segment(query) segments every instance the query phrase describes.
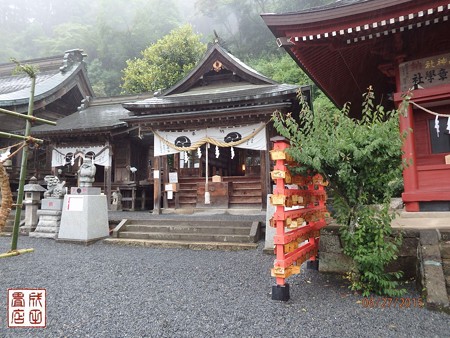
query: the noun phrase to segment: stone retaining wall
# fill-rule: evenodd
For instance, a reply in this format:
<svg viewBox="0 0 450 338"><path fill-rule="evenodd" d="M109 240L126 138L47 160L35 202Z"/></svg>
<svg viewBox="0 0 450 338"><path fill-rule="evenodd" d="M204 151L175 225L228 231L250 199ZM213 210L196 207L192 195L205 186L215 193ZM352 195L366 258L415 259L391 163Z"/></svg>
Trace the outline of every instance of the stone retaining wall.
<svg viewBox="0 0 450 338"><path fill-rule="evenodd" d="M352 259L348 256L344 254L340 237L338 225L329 225L321 230L319 252L319 271L324 272L344 274L350 270L352 266ZM400 270L404 272L404 279L416 278L417 260L417 251L419 240L419 231L407 230L403 232L403 241L398 255L398 259L388 266L388 271L396 271Z"/></svg>

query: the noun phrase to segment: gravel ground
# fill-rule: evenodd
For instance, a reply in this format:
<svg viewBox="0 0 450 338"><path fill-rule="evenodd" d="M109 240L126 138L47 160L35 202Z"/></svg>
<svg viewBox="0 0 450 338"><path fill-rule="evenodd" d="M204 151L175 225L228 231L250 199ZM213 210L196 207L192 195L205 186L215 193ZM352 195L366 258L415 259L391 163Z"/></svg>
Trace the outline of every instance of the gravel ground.
<svg viewBox="0 0 450 338"><path fill-rule="evenodd" d="M420 308L363 308L360 295L349 292L342 279L305 269L299 275L288 278L291 285L291 300L287 302L272 301L270 293L274 281L269 272L274 257L262 253L263 241L257 250L232 252L114 246L99 242L87 247L75 244L59 243L49 239L30 238L20 236L19 249L34 248L35 252L13 257L0 259L0 337L313 337L450 337L450 316ZM47 288L47 329L6 329L6 302L7 288ZM10 238L0 238L0 252L9 251ZM407 297L419 297L411 290Z"/></svg>

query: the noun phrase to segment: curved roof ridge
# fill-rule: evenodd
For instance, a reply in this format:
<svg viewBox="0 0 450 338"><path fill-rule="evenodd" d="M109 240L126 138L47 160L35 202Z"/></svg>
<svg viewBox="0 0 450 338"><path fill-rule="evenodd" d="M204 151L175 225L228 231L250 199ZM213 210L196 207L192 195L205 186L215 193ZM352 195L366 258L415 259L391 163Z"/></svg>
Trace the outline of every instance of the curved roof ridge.
<svg viewBox="0 0 450 338"><path fill-rule="evenodd" d="M48 95L57 90L64 81L72 76L78 72L81 68L85 68L82 62L77 63L79 64L74 64L70 69L64 72L58 72L50 76L42 77L36 80L34 100L36 101ZM30 90L31 80L29 85L24 87L16 91L0 94L0 106L7 106L16 105L28 102L30 95Z"/></svg>
<svg viewBox="0 0 450 338"><path fill-rule="evenodd" d="M193 69L181 80L174 85L163 92L161 96L165 96L178 93L182 91L186 91L190 88L188 83L192 83L192 79L200 79L204 72L206 63L217 53L217 57L222 56L226 60L227 60L246 75L260 82L271 84L277 84L277 82L261 74L224 49L220 44L214 43L207 51L203 57Z"/></svg>

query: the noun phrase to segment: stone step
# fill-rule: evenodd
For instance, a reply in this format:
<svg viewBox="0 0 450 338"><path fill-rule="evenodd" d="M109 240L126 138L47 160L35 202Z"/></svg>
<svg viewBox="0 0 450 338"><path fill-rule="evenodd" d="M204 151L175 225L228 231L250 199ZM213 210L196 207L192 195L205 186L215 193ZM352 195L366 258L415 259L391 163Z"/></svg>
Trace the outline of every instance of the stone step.
<svg viewBox="0 0 450 338"><path fill-rule="evenodd" d="M249 250L257 248L258 244L254 243L221 242L210 242L188 241L181 241L155 240L137 239L119 238L109 238L102 241L105 243L110 244L127 245L134 246L151 247L174 248L183 248L195 250L228 250L232 251L239 250Z"/></svg>
<svg viewBox="0 0 450 338"><path fill-rule="evenodd" d="M155 232L164 233L201 233L205 234L236 235L248 235L250 232L251 226L247 227L234 227L226 226L228 227L212 226L203 226L175 225L171 226L167 225L151 225L131 224L126 226L125 231L138 232L146 232L151 233Z"/></svg>
<svg viewBox="0 0 450 338"><path fill-rule="evenodd" d="M445 277L446 281L446 285L447 293L450 297L450 276L447 276Z"/></svg>
<svg viewBox="0 0 450 338"><path fill-rule="evenodd" d="M450 259L450 241L444 242L441 241L440 245L441 257L444 259Z"/></svg>
<svg viewBox="0 0 450 338"><path fill-rule="evenodd" d="M450 259L443 259L443 266L442 264L443 268L444 274L446 276L450 276Z"/></svg>
<svg viewBox="0 0 450 338"><path fill-rule="evenodd" d="M450 212L437 211L433 212L432 211L428 212L413 212L401 211L400 213L400 217L403 218L430 218L441 219L443 218L450 219Z"/></svg>
<svg viewBox="0 0 450 338"><path fill-rule="evenodd" d="M137 220L128 220L127 225L135 224L144 225L174 226L193 226L191 227L200 226L228 227L251 227L252 221L221 220L216 220L212 221L212 218L208 220L202 219L200 215L197 219L193 218L192 219L186 218L182 219L173 217L172 219L159 219Z"/></svg>
<svg viewBox="0 0 450 338"><path fill-rule="evenodd" d="M120 232L119 238L143 239L158 240L181 241L213 242L235 242L239 243L246 242L252 242L250 235L235 235L231 234L227 235L218 234L188 233L148 232L122 231L124 232Z"/></svg>

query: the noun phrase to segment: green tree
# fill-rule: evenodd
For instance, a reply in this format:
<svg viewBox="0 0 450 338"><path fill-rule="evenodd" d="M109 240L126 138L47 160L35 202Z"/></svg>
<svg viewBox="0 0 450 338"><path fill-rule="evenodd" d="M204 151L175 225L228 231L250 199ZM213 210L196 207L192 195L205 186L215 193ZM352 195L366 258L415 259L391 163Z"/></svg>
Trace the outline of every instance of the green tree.
<svg viewBox="0 0 450 338"><path fill-rule="evenodd" d="M276 0L196 0L195 5L198 11L205 16L213 19L211 28L217 31L227 44L227 48L235 55L239 56L241 59L252 58L252 59L277 54L277 46L273 35L260 17L260 13L282 13L302 10L327 4L334 2L334 0L286 0L282 1Z"/></svg>
<svg viewBox="0 0 450 338"><path fill-rule="evenodd" d="M193 68L203 55L206 49L206 45L200 42L200 35L194 34L191 25L184 25L172 31L167 35L143 51L142 52L142 58L137 58L127 61L127 66L123 71L123 83L122 87L126 92L135 93L154 91L161 89L165 89L173 85L178 81Z"/></svg>
<svg viewBox="0 0 450 338"><path fill-rule="evenodd" d="M402 173L401 147L403 138L399 130L399 111L385 111L381 105L374 105L373 93L369 87L369 91L365 96L360 120L351 119L348 114L348 105L341 110L337 110L325 100L319 100L323 105L314 106L314 113L304 108L297 121L290 115L284 116L279 113L274 114L274 123L278 132L290 140L291 144L290 153L301 166L293 169L303 173L321 173L330 183L330 191L333 197L334 217L341 227L344 252L353 258L355 266L349 275L352 289L363 291L364 296L372 292L392 296L401 294L403 290L397 290L398 283L395 279L401 276L401 272L386 273L385 269L388 263L395 259L401 239L397 236L392 240L390 224L394 216L389 210L389 203ZM373 205L381 203L382 207Z"/></svg>
<svg viewBox="0 0 450 338"><path fill-rule="evenodd" d="M284 53L263 58L250 60L247 63L254 69L268 77L280 83L285 83L303 85L312 84L313 82L308 77L288 54Z"/></svg>

